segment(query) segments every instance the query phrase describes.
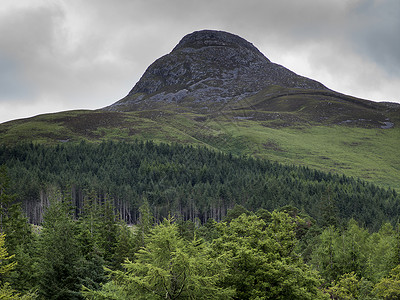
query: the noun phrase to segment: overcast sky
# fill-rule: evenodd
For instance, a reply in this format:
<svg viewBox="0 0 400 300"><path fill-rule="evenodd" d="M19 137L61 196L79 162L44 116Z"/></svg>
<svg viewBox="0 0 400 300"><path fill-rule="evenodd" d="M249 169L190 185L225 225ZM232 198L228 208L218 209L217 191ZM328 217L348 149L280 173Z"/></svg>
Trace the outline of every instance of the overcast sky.
<svg viewBox="0 0 400 300"><path fill-rule="evenodd" d="M334 90L354 96L376 101L400 102L400 0L246 0L242 1L230 0L57 0L1 0L0 13L0 122L50 112L75 109L94 109L110 105L126 95L153 61L170 52L183 36L194 31L205 29L223 30L239 35L255 45L271 61L282 65L299 74L319 81Z"/></svg>

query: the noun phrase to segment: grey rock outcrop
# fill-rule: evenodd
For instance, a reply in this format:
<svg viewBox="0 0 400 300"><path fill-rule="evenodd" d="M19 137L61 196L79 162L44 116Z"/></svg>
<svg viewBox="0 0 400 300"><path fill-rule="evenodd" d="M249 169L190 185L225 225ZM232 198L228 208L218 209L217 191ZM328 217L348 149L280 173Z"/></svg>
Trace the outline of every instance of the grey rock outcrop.
<svg viewBox="0 0 400 300"><path fill-rule="evenodd" d="M192 33L184 37L170 53L160 58L150 65L141 78L126 97L106 108L107 110L124 111L149 109L169 105L173 105L192 108L206 107L229 103L235 103L244 98L255 94L272 85L276 85L288 88L310 89L317 90L328 90L321 83L298 75L280 65L273 63L248 41L236 35L220 31L205 30Z"/></svg>

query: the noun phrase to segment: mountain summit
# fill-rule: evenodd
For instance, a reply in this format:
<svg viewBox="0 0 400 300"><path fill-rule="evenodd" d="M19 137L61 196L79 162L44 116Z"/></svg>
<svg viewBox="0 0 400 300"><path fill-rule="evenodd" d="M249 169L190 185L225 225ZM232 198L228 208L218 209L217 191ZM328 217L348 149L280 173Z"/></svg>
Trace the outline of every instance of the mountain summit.
<svg viewBox="0 0 400 300"><path fill-rule="evenodd" d="M220 105L233 104L262 90L276 85L285 88L294 88L330 91L319 82L300 76L289 70L277 64L273 63L266 57L252 44L239 36L224 31L202 30L186 35L170 53L160 58L150 65L141 78L127 96L105 109L117 111L143 110L172 105L191 108L207 108Z"/></svg>

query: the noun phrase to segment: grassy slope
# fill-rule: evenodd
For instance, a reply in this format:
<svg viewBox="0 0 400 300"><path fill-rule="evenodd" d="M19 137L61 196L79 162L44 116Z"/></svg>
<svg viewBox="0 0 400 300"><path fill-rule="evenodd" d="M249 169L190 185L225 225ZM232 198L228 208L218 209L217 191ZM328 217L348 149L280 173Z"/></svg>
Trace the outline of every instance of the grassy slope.
<svg viewBox="0 0 400 300"><path fill-rule="evenodd" d="M382 185L400 189L400 157L396 154L400 148L400 128L387 129L350 127L343 125L317 125L303 124L291 126L269 126L272 124L261 120L232 117L228 112L214 117L192 113L177 114L171 111L152 110L147 111L124 113L92 111L71 111L53 114L48 114L26 119L9 122L0 125L0 142L6 144L27 141L42 143L78 142L83 139L96 142L103 140L153 140L157 142L177 142L194 145L204 145L214 149L245 155L253 155L287 164L303 165L321 170L335 172L357 177Z"/></svg>
<svg viewBox="0 0 400 300"><path fill-rule="evenodd" d="M234 138L245 137L249 146L245 151L249 154L288 164L303 165L322 170L349 175L372 181L378 184L400 188L400 158L396 149L400 149L400 129L394 129L385 130L381 129L350 128L342 126L315 126L301 129L291 128L285 128L277 129L264 127L257 124L249 125L250 121L243 121L243 125L237 126L233 133Z"/></svg>

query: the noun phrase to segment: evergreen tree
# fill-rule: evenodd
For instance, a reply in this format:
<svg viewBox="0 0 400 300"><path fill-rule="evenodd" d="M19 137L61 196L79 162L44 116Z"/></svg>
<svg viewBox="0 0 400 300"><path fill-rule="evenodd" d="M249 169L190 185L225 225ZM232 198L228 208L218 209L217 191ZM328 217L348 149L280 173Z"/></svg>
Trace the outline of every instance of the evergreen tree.
<svg viewBox="0 0 400 300"><path fill-rule="evenodd" d="M21 145L10 147L0 147L0 164L4 163L8 166L13 183L13 192L18 192L18 200L23 201L31 221L37 224L41 222L41 213L37 214L37 203L48 186L55 186L65 192L70 189L74 190L74 198L79 210L88 190L95 190L103 197L108 193L111 198L118 199L116 210L121 213L121 218L134 223L138 222L136 207L141 205L141 198L148 197L157 222L171 214L179 213L185 220L189 219L194 222L198 218L203 224L210 218L220 221L235 204L241 205L248 210L255 211L260 208L271 210L290 204L301 208L306 211L325 228L331 225L344 224L352 217L375 232L384 221L395 222L400 211L400 197L394 190L381 188L352 178L291 166L286 166L266 161L217 153L201 148L138 142L130 144L105 142L100 144L83 143L77 144L69 144L60 146L30 145Z"/></svg>
<svg viewBox="0 0 400 300"><path fill-rule="evenodd" d="M5 234L1 233L0 233L0 299L19 299L19 295L16 292L16 291L11 288L8 282L5 282L3 278L5 274L6 274L15 268L16 263L14 262L8 263L8 260L12 259L12 256L9 256L7 250L5 246Z"/></svg>
<svg viewBox="0 0 400 300"><path fill-rule="evenodd" d="M16 200L16 195L12 195L10 192L10 180L5 166L0 166L0 232L7 234L7 239L6 244L8 251L13 252L17 247L17 245L26 244L30 242L31 234L31 228L27 220L23 215L20 205Z"/></svg>
<svg viewBox="0 0 400 300"><path fill-rule="evenodd" d="M5 241L5 246L14 258L13 259L16 265L12 272L7 272L7 281L20 291L22 292L26 292L34 288L35 280L35 272L33 262L33 236L31 226L22 212L20 205L20 203L16 202L16 195L11 195L9 191L9 178L5 167L1 165L0 170L0 233L2 232L7 235L7 239Z"/></svg>
<svg viewBox="0 0 400 300"><path fill-rule="evenodd" d="M332 226L324 230L320 236L312 255L312 263L325 279L329 282L337 280L342 274L354 272L359 277L366 277L369 260L368 261L371 250L368 241L369 235L368 231L358 226L354 220L350 220L348 223L347 228L340 233L337 229Z"/></svg>
<svg viewBox="0 0 400 300"><path fill-rule="evenodd" d="M327 282L330 282L337 279L341 274L342 276L341 268L337 262L336 253L338 246L338 241L340 237L339 231L333 226L330 226L323 231L318 237L313 253L312 252L311 262L314 267L322 276Z"/></svg>
<svg viewBox="0 0 400 300"><path fill-rule="evenodd" d="M104 259L108 262L112 262L115 251L115 247L117 243L117 237L119 229L117 216L115 212L114 204L114 200L107 195L106 195L104 200L101 206L102 211L100 221L100 245L103 250L104 248Z"/></svg>
<svg viewBox="0 0 400 300"><path fill-rule="evenodd" d="M331 297L331 299L342 299L344 300L359 299L360 282L359 281L356 276L354 272L350 272L352 273L347 273L343 275L336 281L334 285L326 290L329 294Z"/></svg>
<svg viewBox="0 0 400 300"><path fill-rule="evenodd" d="M370 234L367 241L368 245L368 250L366 250L367 262L366 277L374 283L376 283L384 277L388 275L391 270L397 265L394 260L395 255L396 243L396 234L391 224L385 223L378 232Z"/></svg>
<svg viewBox="0 0 400 300"><path fill-rule="evenodd" d="M9 256L5 244L5 234L1 233L0 234L0 280L2 280L4 276L4 274L6 274L15 268L16 264L16 262L12 262L8 263L9 260L13 258L13 256Z"/></svg>
<svg viewBox="0 0 400 300"><path fill-rule="evenodd" d="M250 215L251 213L241 205L236 204L232 209L228 209L226 216L223 219L224 222L230 223L233 219L237 218L241 215L243 214Z"/></svg>
<svg viewBox="0 0 400 300"><path fill-rule="evenodd" d="M80 246L77 235L79 228L77 222L74 221L71 207L66 200L62 197L60 193L55 192L46 211L44 218L43 227L39 237L37 265L39 276L39 295L45 299L82 299L81 290L82 282L91 287L98 287L99 283L104 280L103 272L102 261L98 256L85 257Z"/></svg>
<svg viewBox="0 0 400 300"><path fill-rule="evenodd" d="M114 261L112 266L116 269L121 268L123 263L126 259L133 260L136 248L135 239L132 228L125 223L124 222L120 222L118 229L115 248L112 260Z"/></svg>
<svg viewBox="0 0 400 300"><path fill-rule="evenodd" d="M85 291L85 295L89 300L101 295L106 299L110 299L113 294L120 294L121 290L126 294L128 299L229 299L232 293L231 289L218 287L217 283L225 267L216 259L212 259L208 254L207 246L203 241L196 239L189 241L179 236L177 225L168 220L164 220L163 223L153 228L145 238L145 246L136 253L134 261L127 260L123 265L125 271L115 271L111 273L113 280L113 285L120 288L112 288L110 292L105 289L101 291ZM109 290L110 286L106 285Z"/></svg>
<svg viewBox="0 0 400 300"><path fill-rule="evenodd" d="M294 247L296 242L294 229L295 225L292 219L286 214L282 212L272 212L271 217L271 222L267 224L256 216L248 216L244 214L233 220L228 224L224 223L217 224L220 231L220 237L212 241L212 247L215 255L223 255L228 268L228 272L221 281L221 286L235 289L234 299L322 299L326 298L318 288L321 282L317 274L306 265L302 261L294 251Z"/></svg>
<svg viewBox="0 0 400 300"><path fill-rule="evenodd" d="M135 241L138 248L140 247L144 247L145 245L145 237L149 234L154 223L154 221L147 198L144 198L143 203L139 208L139 220L137 226Z"/></svg>
<svg viewBox="0 0 400 300"><path fill-rule="evenodd" d="M374 286L373 292L376 296L381 298L382 299L400 299L400 265L399 265L393 269L387 277L381 279L381 281Z"/></svg>
<svg viewBox="0 0 400 300"><path fill-rule="evenodd" d="M9 300L17 300L21 299L30 300L36 299L36 295L32 293L27 294L23 295L23 296L11 287L10 283L4 280L5 277L7 277L6 275L14 270L17 264L16 262L9 262L13 257L13 255L9 256L7 249L5 245L5 239L6 235L0 232L0 299Z"/></svg>

